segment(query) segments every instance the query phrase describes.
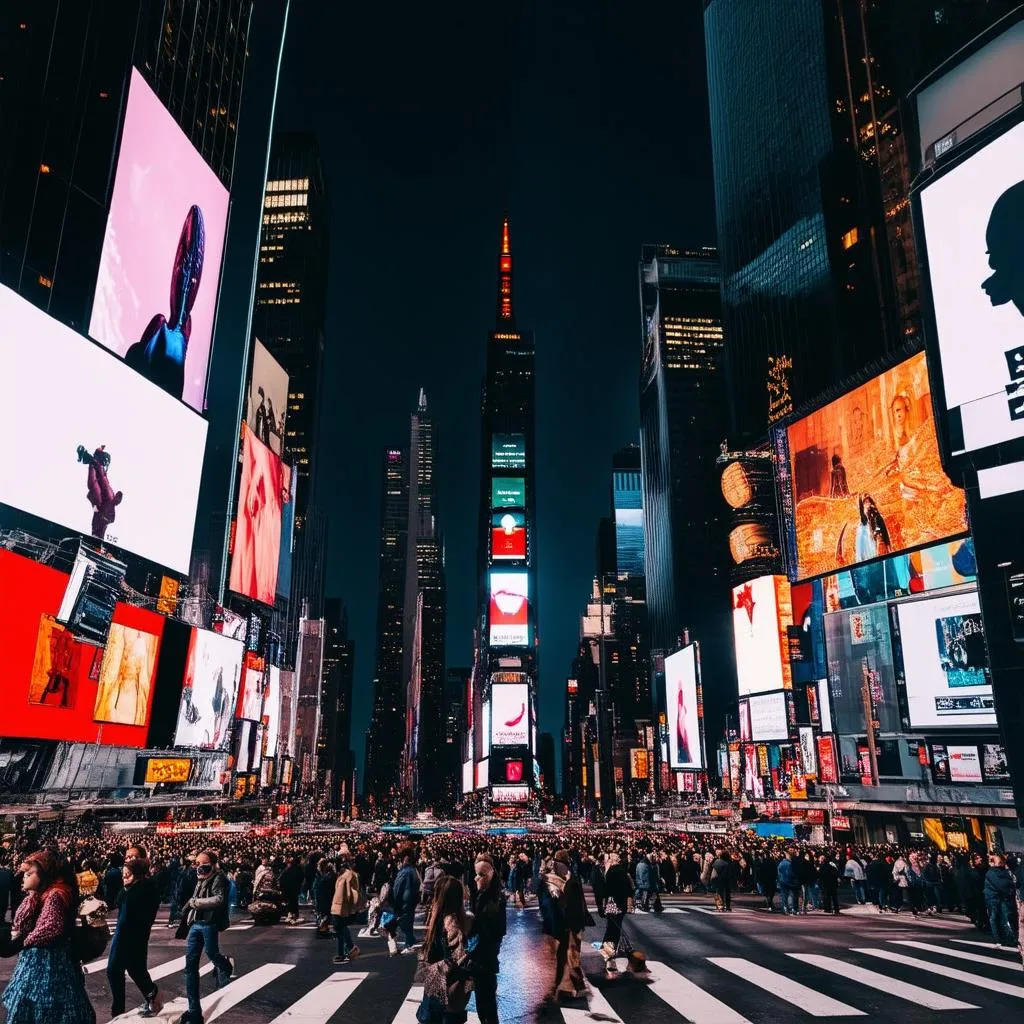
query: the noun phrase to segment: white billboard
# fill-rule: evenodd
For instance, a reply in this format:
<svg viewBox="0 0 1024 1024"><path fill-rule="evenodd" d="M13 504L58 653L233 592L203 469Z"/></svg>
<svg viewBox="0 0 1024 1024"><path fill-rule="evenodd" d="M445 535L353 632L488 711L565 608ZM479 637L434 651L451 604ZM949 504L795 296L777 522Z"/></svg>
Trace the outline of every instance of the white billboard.
<svg viewBox="0 0 1024 1024"><path fill-rule="evenodd" d="M234 716L242 668L244 648L242 643L207 630L192 629L182 694L174 739L175 745L221 750L226 748L230 726Z"/></svg>
<svg viewBox="0 0 1024 1024"><path fill-rule="evenodd" d="M474 788L474 767L472 759L463 763L462 768L462 791L463 795L469 794Z"/></svg>
<svg viewBox="0 0 1024 1024"><path fill-rule="evenodd" d="M246 421L253 434L266 446L279 456L283 454L283 443L288 403L289 379L286 372L257 338L254 344L252 370L249 386Z"/></svg>
<svg viewBox="0 0 1024 1024"><path fill-rule="evenodd" d="M478 790L488 785L489 763L489 759L484 759L475 763L474 788Z"/></svg>
<svg viewBox="0 0 1024 1024"><path fill-rule="evenodd" d="M739 696L788 688L791 684L791 673L788 662L786 627L792 624L792 610L789 584L784 577L765 576L733 588L732 596L734 641L736 656Z"/></svg>
<svg viewBox="0 0 1024 1024"><path fill-rule="evenodd" d="M818 694L818 702L821 730L822 733L833 733L833 728L832 719L831 702L828 679L818 680L817 686Z"/></svg>
<svg viewBox="0 0 1024 1024"><path fill-rule="evenodd" d="M268 757L276 757L279 739L281 716L281 670L278 666L270 665L267 670L267 683L266 696L263 708L263 719L265 726L265 730L263 747Z"/></svg>
<svg viewBox="0 0 1024 1024"><path fill-rule="evenodd" d="M182 573L189 571L198 495L208 426L200 416L110 354L0 285L0 405L10 429L16 432L0 464L0 502L115 546Z"/></svg>
<svg viewBox="0 0 1024 1024"><path fill-rule="evenodd" d="M979 783L983 781L982 768L977 746L947 746L950 782L964 782Z"/></svg>
<svg viewBox="0 0 1024 1024"><path fill-rule="evenodd" d="M528 802L529 796L529 787L525 785L516 785L512 786L494 786L491 791L491 802L505 804L524 804Z"/></svg>
<svg viewBox="0 0 1024 1024"><path fill-rule="evenodd" d="M669 766L673 769L700 769L704 768L700 738L700 724L697 688L697 649L694 643L665 658L665 677L667 721L669 745Z"/></svg>
<svg viewBox="0 0 1024 1024"><path fill-rule="evenodd" d="M754 742L761 742L787 740L789 736L786 701L786 693L781 691L775 693L754 695L750 699L751 737Z"/></svg>
<svg viewBox="0 0 1024 1024"><path fill-rule="evenodd" d="M480 758L486 758L489 756L491 744L491 706L490 701L484 701L481 706L481 732L482 738L481 745Z"/></svg>
<svg viewBox="0 0 1024 1024"><path fill-rule="evenodd" d="M910 725L914 728L995 727L996 719L979 599L976 589L965 592L898 604L897 608Z"/></svg>
<svg viewBox="0 0 1024 1024"><path fill-rule="evenodd" d="M527 745L529 737L529 692L527 684L493 684L491 692L490 708L491 726L491 747Z"/></svg>

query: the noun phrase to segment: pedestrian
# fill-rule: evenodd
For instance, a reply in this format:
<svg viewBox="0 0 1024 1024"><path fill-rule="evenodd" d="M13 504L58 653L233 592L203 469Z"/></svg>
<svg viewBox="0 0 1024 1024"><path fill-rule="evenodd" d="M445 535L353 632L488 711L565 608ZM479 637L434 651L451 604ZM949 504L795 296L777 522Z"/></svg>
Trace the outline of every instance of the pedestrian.
<svg viewBox="0 0 1024 1024"><path fill-rule="evenodd" d="M25 895L19 904L12 923L10 952L18 951L18 960L2 998L10 1024L95 1024L96 1016L86 992L82 967L72 951L70 939L79 898L74 871L56 850L42 850L30 855L21 865L22 887Z"/></svg>
<svg viewBox="0 0 1024 1024"><path fill-rule="evenodd" d="M547 1002L556 1002L567 971L570 988L575 999L585 995L580 953L581 936L588 917L581 883L577 873L572 870L569 852L561 849L541 869L541 887L538 891L545 932L556 941L556 961L553 985L546 997Z"/></svg>
<svg viewBox="0 0 1024 1024"><path fill-rule="evenodd" d="M821 854L818 860L818 880L822 893L822 908L824 913L838 915L841 910L839 902L839 881L840 877L838 867L827 855Z"/></svg>
<svg viewBox="0 0 1024 1024"><path fill-rule="evenodd" d="M636 891L636 907L644 912L649 912L652 895L658 893L655 873L647 856L641 853L635 869Z"/></svg>
<svg viewBox="0 0 1024 1024"><path fill-rule="evenodd" d="M416 947L414 927L414 919L419 900L421 881L414 863L414 852L412 847L407 847L401 852L399 862L401 866L391 887L390 901L397 920L397 924L405 945L403 953L413 952Z"/></svg>
<svg viewBox="0 0 1024 1024"><path fill-rule="evenodd" d="M733 869L732 862L723 849L717 849L715 855L715 859L712 864L711 881L718 909L723 912L731 912L732 873Z"/></svg>
<svg viewBox="0 0 1024 1024"><path fill-rule="evenodd" d="M770 912L775 912L774 902L778 887L778 876L777 865L771 857L763 856L757 862L755 875L757 884L761 893L765 900L766 909Z"/></svg>
<svg viewBox="0 0 1024 1024"><path fill-rule="evenodd" d="M178 1020L178 1024L202 1024L203 1019L199 993L199 962L204 951L215 968L215 983L219 989L229 982L234 972L234 960L220 952L219 935L229 924L226 880L218 865L218 856L213 850L207 850L198 854L195 860L197 883L194 891L184 907L184 916L177 935L186 938L185 981L188 1009Z"/></svg>
<svg viewBox="0 0 1024 1024"><path fill-rule="evenodd" d="M424 872L422 890L422 903L428 908L432 904L434 889L437 882L445 873L437 857L433 855Z"/></svg>
<svg viewBox="0 0 1024 1024"><path fill-rule="evenodd" d="M117 899L123 885L123 879L122 870L124 862L124 856L118 851L114 851L108 856L107 868L100 882L98 893L99 897L111 908L117 905Z"/></svg>
<svg viewBox="0 0 1024 1024"><path fill-rule="evenodd" d="M605 901L603 911L606 923L605 933L601 943L595 943L605 961L606 971L611 978L617 975L616 958L629 955L633 950L632 944L623 932L624 915L633 910L633 886L628 873L618 853L613 851L606 856L607 869L605 877Z"/></svg>
<svg viewBox="0 0 1024 1024"><path fill-rule="evenodd" d="M123 1014L126 1008L125 972L129 975L145 1000L138 1016L145 1018L153 1017L161 1010L163 1003L158 990L148 971L148 948L151 931L159 906L159 896L154 880L150 877L147 860L135 857L126 861L123 870L123 886L118 898L117 906L118 916L110 946L106 971L112 999L111 1010L112 1016Z"/></svg>
<svg viewBox="0 0 1024 1024"><path fill-rule="evenodd" d="M994 853L989 856L989 868L985 876L984 894L992 937L1000 949L1006 945L1017 947L1017 913L1015 897L1018 886L1017 881L1007 868L1004 854Z"/></svg>
<svg viewBox="0 0 1024 1024"><path fill-rule="evenodd" d="M180 923L183 919L182 914L182 909L191 897L197 884L198 878L195 867L195 854L193 854L192 863L186 868L179 872L177 882L174 888L169 910L168 928L178 928Z"/></svg>
<svg viewBox="0 0 1024 1024"><path fill-rule="evenodd" d="M337 874L331 862L326 858L321 858L313 885L313 900L317 926L317 938L329 938L331 924L332 906L337 878Z"/></svg>
<svg viewBox="0 0 1024 1024"><path fill-rule="evenodd" d="M416 1016L420 1024L465 1024L467 1017L466 1008L472 989L472 974L467 943L469 924L464 905L465 889L460 880L444 875L435 887L433 902L428 911L426 936L422 953L424 990L420 1008ZM415 872L411 858L407 865Z"/></svg>
<svg viewBox="0 0 1024 1024"><path fill-rule="evenodd" d="M89 858L84 858L81 863L81 869L76 876L79 894L80 898L97 895L100 885L100 879L94 869L94 862Z"/></svg>
<svg viewBox="0 0 1024 1024"><path fill-rule="evenodd" d="M788 851L783 854L777 865L776 872L777 885L780 895L781 906L784 914L791 915L798 913L799 889L799 882L797 874L796 857L794 852Z"/></svg>
<svg viewBox="0 0 1024 1024"><path fill-rule="evenodd" d="M286 914L283 920L288 924L298 924L301 920L299 913L299 899L304 880L304 872L300 857L293 853L288 859L288 863L282 872L279 881L280 890L286 902Z"/></svg>
<svg viewBox="0 0 1024 1024"><path fill-rule="evenodd" d="M851 888L857 903L863 906L866 902L866 876L863 865L854 855L853 850L847 850L847 857L844 868L843 876L850 881Z"/></svg>
<svg viewBox="0 0 1024 1024"><path fill-rule="evenodd" d="M7 859L6 851L0 850L0 923L5 922L8 908L11 903L11 899L14 887L14 875Z"/></svg>
<svg viewBox="0 0 1024 1024"><path fill-rule="evenodd" d="M798 854L794 859L794 875L797 885L796 900L803 914L807 914L811 906L818 910L819 901L817 897L818 889L818 874L813 855L807 854L802 856Z"/></svg>
<svg viewBox="0 0 1024 1024"><path fill-rule="evenodd" d="M498 1024L497 991L500 947L506 931L506 901L501 891L494 865L489 856L484 855L477 859L474 866L476 886L472 907L474 916L470 936L476 943L472 953L473 976L477 1014L481 1024Z"/></svg>
<svg viewBox="0 0 1024 1024"><path fill-rule="evenodd" d="M349 927L365 905L361 893L359 879L347 856L343 854L339 861L339 867L330 910L337 941L337 953L333 960L333 964L346 964L359 955L360 949L352 940Z"/></svg>
<svg viewBox="0 0 1024 1024"><path fill-rule="evenodd" d="M905 902L908 902L908 894L910 887L910 867L908 862L901 853L894 862L891 871L894 886L891 892L893 901L892 911L898 915ZM911 903L911 907L915 917L917 912Z"/></svg>

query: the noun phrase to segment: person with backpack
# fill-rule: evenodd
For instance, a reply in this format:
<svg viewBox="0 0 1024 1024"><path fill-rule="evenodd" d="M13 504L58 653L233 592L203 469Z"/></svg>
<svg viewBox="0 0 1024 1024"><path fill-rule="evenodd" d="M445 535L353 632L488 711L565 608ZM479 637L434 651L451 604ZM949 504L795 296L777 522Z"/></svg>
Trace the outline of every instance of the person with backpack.
<svg viewBox="0 0 1024 1024"><path fill-rule="evenodd" d="M477 1013L481 1024L498 1024L497 991L500 948L506 932L506 898L502 892L494 865L489 855L484 854L477 858L474 866L476 886L472 906L474 916L469 941L476 940L472 961Z"/></svg>
<svg viewBox="0 0 1024 1024"><path fill-rule="evenodd" d="M204 1024L199 993L199 963L203 951L214 965L217 988L227 985L234 972L234 960L220 952L219 933L229 926L229 911L227 901L227 883L224 875L219 869L217 854L211 850L199 853L195 862L197 882L194 892L185 905L185 914L176 936L186 938L185 981L188 1009L179 1019L177 1024Z"/></svg>
<svg viewBox="0 0 1024 1024"><path fill-rule="evenodd" d="M30 855L21 865L22 885L25 896L17 908L12 925L10 952L18 951L18 961L2 999L9 1020L18 1024L96 1024L96 1015L86 992L81 961L75 951L73 940L79 897L74 871L56 850L42 850Z"/></svg>

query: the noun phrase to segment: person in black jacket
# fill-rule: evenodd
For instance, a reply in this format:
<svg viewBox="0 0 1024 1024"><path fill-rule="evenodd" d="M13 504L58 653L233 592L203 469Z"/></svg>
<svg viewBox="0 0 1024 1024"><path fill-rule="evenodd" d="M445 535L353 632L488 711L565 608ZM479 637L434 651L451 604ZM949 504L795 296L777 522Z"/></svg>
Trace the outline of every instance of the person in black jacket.
<svg viewBox="0 0 1024 1024"><path fill-rule="evenodd" d="M606 869L604 891L605 901L603 909L606 920L605 934L599 949L605 960L608 973L613 976L617 973L616 957L629 955L633 948L629 940L622 932L624 916L633 909L633 883L618 853L612 852L606 856Z"/></svg>
<svg viewBox="0 0 1024 1024"><path fill-rule="evenodd" d="M477 943L472 955L473 973L477 1012L481 1024L498 1024L497 993L500 947L506 931L506 899L502 893L493 863L488 855L483 855L475 862L475 875L476 889L472 904L474 916L470 937L476 937Z"/></svg>
<svg viewBox="0 0 1024 1024"><path fill-rule="evenodd" d="M818 858L818 880L822 893L822 908L825 913L837 915L840 913L838 890L840 874L836 864L823 854Z"/></svg>
<svg viewBox="0 0 1024 1024"><path fill-rule="evenodd" d="M760 887L766 903L766 909L770 912L775 912L774 901L777 891L777 866L774 860L769 856L763 856L757 861L756 872L756 880Z"/></svg>
<svg viewBox="0 0 1024 1024"><path fill-rule="evenodd" d="M870 859L865 869L868 890L881 914L889 907L892 880L892 866L880 855Z"/></svg>
<svg viewBox="0 0 1024 1024"><path fill-rule="evenodd" d="M234 962L219 951L219 932L227 926L229 918L226 877L219 869L217 853L205 850L196 857L195 867L198 879L194 892L187 902L183 927L178 929L179 938L186 928L185 985L189 1008L178 1020L178 1024L202 1024L203 1020L199 991L199 963L203 950L214 965L217 988L227 985L234 972Z"/></svg>
<svg viewBox="0 0 1024 1024"><path fill-rule="evenodd" d="M123 866L123 886L117 898L118 917L108 955L107 974L112 999L111 1010L113 1017L124 1013L126 1006L125 971L131 977L145 1001L138 1016L148 1018L160 1012L162 1004L157 987L150 976L147 967L149 938L160 902L155 881L150 877L147 861L141 858L132 858Z"/></svg>
<svg viewBox="0 0 1024 1024"><path fill-rule="evenodd" d="M0 857L0 923L5 921L7 912L14 886L14 875L5 857Z"/></svg>
<svg viewBox="0 0 1024 1024"><path fill-rule="evenodd" d="M1017 919L1015 900L1017 880L1006 866L1005 857L1000 853L994 853L989 856L989 868L985 876L984 895L991 932L997 946L1002 947L1004 943L1004 932L1006 937L1006 945L1017 946Z"/></svg>
<svg viewBox="0 0 1024 1024"><path fill-rule="evenodd" d="M123 873L124 857L119 851L113 851L108 858L108 866L100 882L99 891L100 898L107 904L108 908L112 908L118 905L118 897L123 886Z"/></svg>

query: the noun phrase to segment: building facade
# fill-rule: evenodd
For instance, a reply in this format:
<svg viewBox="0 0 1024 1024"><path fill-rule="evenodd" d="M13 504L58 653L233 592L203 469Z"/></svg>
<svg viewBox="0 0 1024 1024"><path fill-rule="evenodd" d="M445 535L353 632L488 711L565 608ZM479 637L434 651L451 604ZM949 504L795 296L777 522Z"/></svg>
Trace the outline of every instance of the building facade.
<svg viewBox="0 0 1024 1024"><path fill-rule="evenodd" d="M349 633L347 609L340 598L326 598L325 603L322 708L320 764L328 765L331 773L329 793L332 806L348 810L353 800L353 783L354 765L351 747L352 707L354 680L354 642Z"/></svg>

